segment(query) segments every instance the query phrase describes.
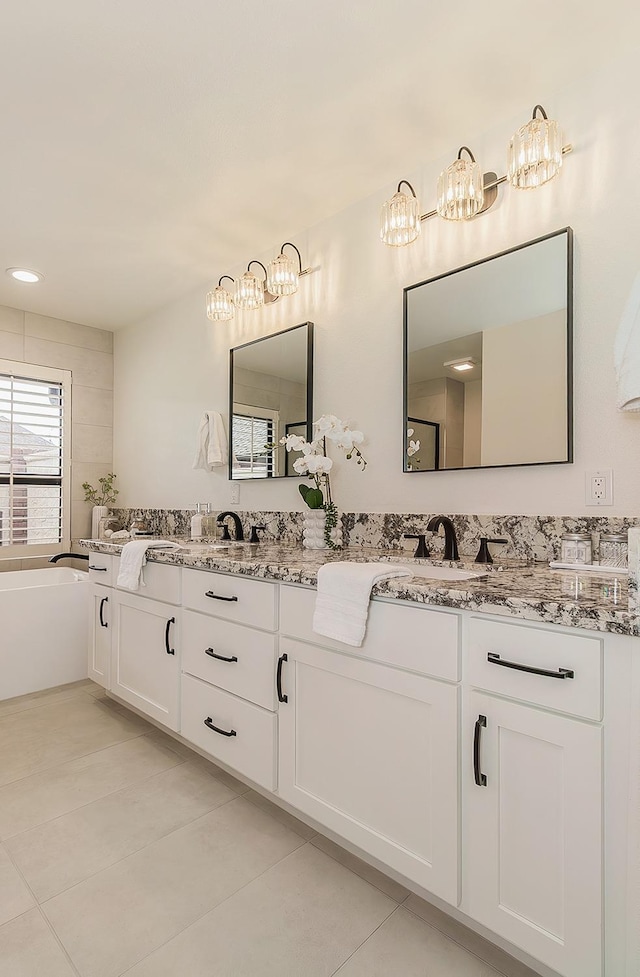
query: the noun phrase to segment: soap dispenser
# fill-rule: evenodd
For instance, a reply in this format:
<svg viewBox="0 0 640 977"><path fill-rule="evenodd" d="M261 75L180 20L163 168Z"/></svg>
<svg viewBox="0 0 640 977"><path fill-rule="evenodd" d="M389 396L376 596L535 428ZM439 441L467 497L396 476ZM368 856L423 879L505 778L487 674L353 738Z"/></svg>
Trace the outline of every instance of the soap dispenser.
<svg viewBox="0 0 640 977"><path fill-rule="evenodd" d="M218 534L217 513L212 513L211 507L211 503L206 502L202 522L204 536L208 539L216 539Z"/></svg>
<svg viewBox="0 0 640 977"><path fill-rule="evenodd" d="M191 517L190 532L191 539L196 540L202 539L203 535L203 514L201 510L201 504L196 502L196 513Z"/></svg>

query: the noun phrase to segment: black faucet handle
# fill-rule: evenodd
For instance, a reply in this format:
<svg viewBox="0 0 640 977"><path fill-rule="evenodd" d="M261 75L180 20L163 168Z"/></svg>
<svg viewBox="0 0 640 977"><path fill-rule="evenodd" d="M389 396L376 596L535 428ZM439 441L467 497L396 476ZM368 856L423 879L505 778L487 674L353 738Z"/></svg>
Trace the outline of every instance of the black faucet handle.
<svg viewBox="0 0 640 977"><path fill-rule="evenodd" d="M414 539L419 540L414 554L414 558L429 558L430 553L426 545L426 534L403 534L405 539Z"/></svg>
<svg viewBox="0 0 640 977"><path fill-rule="evenodd" d="M488 564L493 563L493 559L489 550L489 544L507 544L509 540L501 538L496 538L492 539L485 537L481 537L480 542L480 548L477 556L474 562L481 563L486 563Z"/></svg>
<svg viewBox="0 0 640 977"><path fill-rule="evenodd" d="M256 544L260 542L258 535L258 531L266 531L266 526L262 525L252 525L251 528L249 543Z"/></svg>
<svg viewBox="0 0 640 977"><path fill-rule="evenodd" d="M222 532L221 541L231 541L231 537L229 532L229 528L227 523L218 521L218 525L222 525Z"/></svg>

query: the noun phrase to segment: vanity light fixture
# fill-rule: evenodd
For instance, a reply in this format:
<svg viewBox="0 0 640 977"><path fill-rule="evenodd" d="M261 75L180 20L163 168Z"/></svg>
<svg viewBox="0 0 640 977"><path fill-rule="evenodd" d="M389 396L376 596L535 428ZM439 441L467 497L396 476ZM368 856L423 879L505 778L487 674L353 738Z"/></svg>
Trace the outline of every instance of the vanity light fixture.
<svg viewBox="0 0 640 977"><path fill-rule="evenodd" d="M264 306L264 282L256 276L250 271L251 265L255 263L260 264L264 271L266 277L266 270L261 262L254 259L249 262L246 272L235 282L234 304L237 308L245 310L254 310Z"/></svg>
<svg viewBox="0 0 640 977"><path fill-rule="evenodd" d="M281 247L278 255L268 263L268 268L259 260L253 258L247 266L246 272L237 280L228 275L221 276L216 287L207 293L207 317L213 321L224 321L233 319L235 308L246 310L254 310L277 301L282 296L294 294L298 290L300 278L311 273L312 268L303 268L300 250L291 242L285 242ZM259 265L265 273L264 279L259 278L250 271L253 264ZM226 277L234 284L234 295L220 284ZM283 251L287 247L293 248L297 256L297 262Z"/></svg>
<svg viewBox="0 0 640 977"><path fill-rule="evenodd" d="M207 317L213 321L224 321L231 320L234 315L233 297L230 292L220 284L226 278L235 284L234 279L227 275L223 275L219 280L217 286L207 294Z"/></svg>
<svg viewBox="0 0 640 977"><path fill-rule="evenodd" d="M292 242L285 242L281 247L279 254L268 263L266 275L266 288L272 294L279 297L293 294L299 289L299 276L303 274L302 261L299 249ZM297 266L293 258L284 253L284 247L290 247L294 249L298 257Z"/></svg>
<svg viewBox="0 0 640 977"><path fill-rule="evenodd" d="M470 149L463 145L458 152L457 159L439 175L437 187L437 213L443 218L449 220L466 220L475 216L482 210L484 203L483 178L480 167ZM468 154L468 159L463 158L462 153Z"/></svg>
<svg viewBox="0 0 640 977"><path fill-rule="evenodd" d="M478 361L472 357L465 357L443 362L443 367L448 367L460 372L471 370L476 366Z"/></svg>
<svg viewBox="0 0 640 977"><path fill-rule="evenodd" d="M469 220L487 211L496 202L499 186L507 182L517 188L532 188L541 186L553 178L560 170L563 156L573 151L572 144L562 145L562 134L557 122L550 120L542 105L535 105L532 119L514 134L509 145L507 174L499 178L496 172L488 171L483 174L471 151L465 145L459 150L457 159L441 173L438 180L436 209L419 215L417 198L412 186L405 180L399 181L397 193L383 205L381 213L380 238L385 244L398 247L410 244L419 236L421 223L438 215L448 220ZM403 183L410 188L411 196L400 191ZM468 159L461 158L463 153L468 155Z"/></svg>
<svg viewBox="0 0 640 977"><path fill-rule="evenodd" d="M37 283L43 280L44 276L41 274L32 270L21 268L7 268L6 273L15 280L25 283Z"/></svg>

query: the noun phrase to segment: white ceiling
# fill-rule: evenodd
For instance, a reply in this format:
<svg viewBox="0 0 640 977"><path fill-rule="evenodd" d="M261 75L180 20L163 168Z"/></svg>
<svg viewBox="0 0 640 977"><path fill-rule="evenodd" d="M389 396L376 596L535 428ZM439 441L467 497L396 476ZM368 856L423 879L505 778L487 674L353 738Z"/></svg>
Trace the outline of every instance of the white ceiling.
<svg viewBox="0 0 640 977"><path fill-rule="evenodd" d="M469 134L521 113L524 121L532 105L635 43L640 26L640 5L630 0L612 0L604 8L578 0L488 0L482 5L466 0L438 4L417 0L324 0L316 5L295 0L185 0L161 3L151 0L22 0L3 6L0 34L0 78L2 85L0 172L0 303L111 329L126 325L334 213L366 195L388 188L408 171L453 149ZM22 265L42 271L47 280L33 288L10 281L2 269Z"/></svg>

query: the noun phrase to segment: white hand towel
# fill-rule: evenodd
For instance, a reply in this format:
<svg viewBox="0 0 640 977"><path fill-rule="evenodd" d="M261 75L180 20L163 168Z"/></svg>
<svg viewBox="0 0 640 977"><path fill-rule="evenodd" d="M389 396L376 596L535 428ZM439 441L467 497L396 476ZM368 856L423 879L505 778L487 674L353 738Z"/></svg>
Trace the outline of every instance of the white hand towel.
<svg viewBox="0 0 640 977"><path fill-rule="evenodd" d="M313 631L355 647L360 647L365 636L371 590L374 584L383 579L412 576L411 570L402 566L379 563L358 563L345 561L325 564L318 570L318 588L312 627Z"/></svg>
<svg viewBox="0 0 640 977"><path fill-rule="evenodd" d="M179 544L166 541L133 540L123 547L117 581L117 586L132 591L138 591L141 581L144 587L144 582L141 578L142 568L146 563L147 549L181 549Z"/></svg>
<svg viewBox="0 0 640 977"><path fill-rule="evenodd" d="M634 282L619 325L614 345L614 362L617 384L616 407L622 411L640 411L640 274L638 274Z"/></svg>
<svg viewBox="0 0 640 977"><path fill-rule="evenodd" d="M222 417L219 412L207 411L202 416L197 436L197 448L192 468L210 471L214 468L226 465L228 461L228 447L227 438Z"/></svg>

